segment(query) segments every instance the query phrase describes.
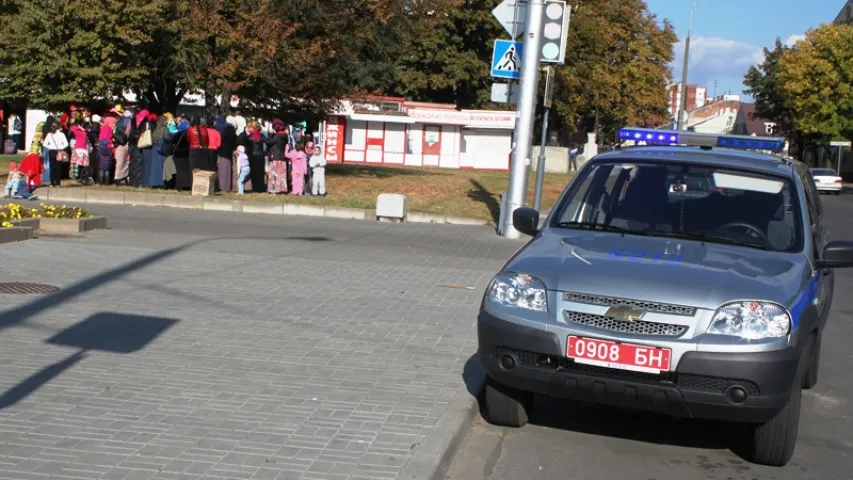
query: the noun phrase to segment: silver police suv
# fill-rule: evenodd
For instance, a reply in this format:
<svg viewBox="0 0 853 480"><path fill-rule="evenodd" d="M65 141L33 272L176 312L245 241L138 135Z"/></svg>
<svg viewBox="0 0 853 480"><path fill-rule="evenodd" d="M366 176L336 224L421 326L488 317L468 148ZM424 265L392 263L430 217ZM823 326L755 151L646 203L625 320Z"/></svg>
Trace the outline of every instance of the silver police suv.
<svg viewBox="0 0 853 480"><path fill-rule="evenodd" d="M642 129L621 129L618 139L636 141L634 146L599 155L589 161L569 184L543 224L536 209L520 208L513 213L513 227L534 237L511 258L487 288L478 318L479 358L488 375L483 404L487 421L514 428L526 423L534 394L664 413L678 417L740 422L748 431L744 456L753 463L782 467L790 461L796 444L801 405L801 392L817 383L822 335L833 296L834 268L853 266L853 242L831 241L822 219L821 199L806 165L780 154L784 140Z"/></svg>

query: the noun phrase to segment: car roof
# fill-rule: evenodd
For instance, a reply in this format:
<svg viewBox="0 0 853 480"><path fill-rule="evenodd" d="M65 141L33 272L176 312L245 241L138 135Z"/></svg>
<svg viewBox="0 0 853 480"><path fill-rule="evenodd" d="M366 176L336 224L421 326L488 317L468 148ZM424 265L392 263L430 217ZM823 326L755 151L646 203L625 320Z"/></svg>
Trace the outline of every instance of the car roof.
<svg viewBox="0 0 853 480"><path fill-rule="evenodd" d="M688 146L638 146L634 147L623 147L611 152L601 154L595 157L592 162L604 161L635 160L646 158L660 162L709 164L717 166L749 170L758 173L764 173L792 178L796 178L794 166L798 161L789 157L736 149L724 148L704 148Z"/></svg>

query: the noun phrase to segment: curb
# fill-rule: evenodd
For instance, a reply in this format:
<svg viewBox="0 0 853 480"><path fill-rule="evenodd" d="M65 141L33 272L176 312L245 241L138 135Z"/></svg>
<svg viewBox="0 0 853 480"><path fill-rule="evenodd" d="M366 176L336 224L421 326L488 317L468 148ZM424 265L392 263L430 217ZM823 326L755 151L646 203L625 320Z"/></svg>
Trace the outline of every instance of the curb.
<svg viewBox="0 0 853 480"><path fill-rule="evenodd" d="M459 448L466 437L471 425L479 412L479 398L485 386L486 374L475 357L469 372L463 372L464 384L426 437L420 444L398 475L398 480L444 480L446 472Z"/></svg>
<svg viewBox="0 0 853 480"><path fill-rule="evenodd" d="M35 233L33 228L25 226L17 226L15 227L6 228L0 227L0 244L7 243L12 243L35 239Z"/></svg>
<svg viewBox="0 0 853 480"><path fill-rule="evenodd" d="M60 189L46 188L38 189L39 199L52 202L59 202L177 208L211 211L221 211L276 215L292 215L361 220L378 221L374 210L281 202L266 202L250 200L235 200L212 196L208 197L179 195L170 193L104 190L97 190L77 187ZM482 226L491 225L490 221L471 218L413 212L407 212L405 223L425 223Z"/></svg>

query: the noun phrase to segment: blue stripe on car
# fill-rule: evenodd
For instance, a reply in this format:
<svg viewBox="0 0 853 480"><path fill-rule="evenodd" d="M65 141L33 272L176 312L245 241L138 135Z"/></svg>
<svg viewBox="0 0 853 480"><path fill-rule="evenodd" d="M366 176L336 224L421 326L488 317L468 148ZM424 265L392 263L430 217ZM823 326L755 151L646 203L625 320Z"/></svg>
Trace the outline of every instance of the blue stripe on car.
<svg viewBox="0 0 853 480"><path fill-rule="evenodd" d="M800 295L792 307L790 311L792 319L792 331L798 327L801 318L809 305L811 305L817 296L819 283L822 271L818 270L813 275L806 287L806 288Z"/></svg>
<svg viewBox="0 0 853 480"><path fill-rule="evenodd" d="M615 249L610 252L610 256L628 258L642 260L648 260L654 262L662 262L666 261L679 262L683 260L683 256L678 254L655 253L639 250L620 249Z"/></svg>

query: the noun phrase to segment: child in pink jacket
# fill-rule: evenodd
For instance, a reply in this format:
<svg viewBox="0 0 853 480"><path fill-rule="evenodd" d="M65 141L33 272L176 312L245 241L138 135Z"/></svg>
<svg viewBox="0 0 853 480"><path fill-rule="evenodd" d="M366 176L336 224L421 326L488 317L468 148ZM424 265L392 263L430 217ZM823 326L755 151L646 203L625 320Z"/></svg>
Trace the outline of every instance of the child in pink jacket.
<svg viewBox="0 0 853 480"><path fill-rule="evenodd" d="M292 169L291 167L292 184L293 188L292 193L298 196L302 196L304 192L304 177L307 172L307 157L304 151L304 144L301 142L297 142L295 149L291 149L286 153L286 157L291 161Z"/></svg>

